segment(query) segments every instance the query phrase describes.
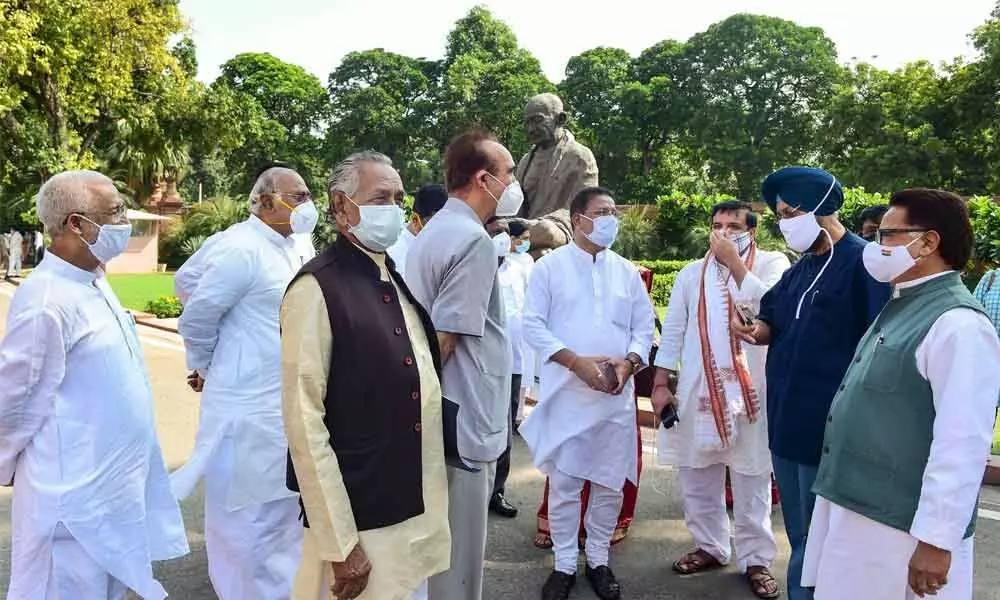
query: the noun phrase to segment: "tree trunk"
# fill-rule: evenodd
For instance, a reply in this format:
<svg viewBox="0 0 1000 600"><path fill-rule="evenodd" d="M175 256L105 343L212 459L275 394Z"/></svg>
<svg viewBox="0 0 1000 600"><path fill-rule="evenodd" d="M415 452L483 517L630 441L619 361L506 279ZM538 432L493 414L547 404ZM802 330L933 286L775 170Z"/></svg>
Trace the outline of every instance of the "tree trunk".
<svg viewBox="0 0 1000 600"><path fill-rule="evenodd" d="M39 77L40 89L39 89L42 108L44 112L48 127L48 131L53 148L57 150L61 159L67 149L67 123L57 85L49 73L41 73Z"/></svg>

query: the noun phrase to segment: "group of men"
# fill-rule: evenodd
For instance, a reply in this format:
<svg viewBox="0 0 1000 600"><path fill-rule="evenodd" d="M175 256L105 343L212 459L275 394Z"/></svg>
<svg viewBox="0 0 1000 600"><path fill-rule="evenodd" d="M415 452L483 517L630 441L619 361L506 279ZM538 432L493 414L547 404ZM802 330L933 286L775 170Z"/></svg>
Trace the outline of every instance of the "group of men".
<svg viewBox="0 0 1000 600"><path fill-rule="evenodd" d="M656 314L636 266L613 251L619 211L612 191L589 184L574 193L567 209L570 242L531 261L531 226L519 221L525 197L511 153L486 131L475 129L455 138L444 153L445 186L420 189L409 224L405 222L403 182L387 156L371 150L350 155L335 168L328 183L329 213L339 234L332 246L307 262L295 241L311 233L321 216L304 181L295 171L277 166L261 173L250 195L251 217L209 240L177 273L190 386L202 394L199 430L190 460L169 476L156 438L150 385L134 323L108 286L101 267L123 251L131 234L126 209L109 178L89 170L56 174L38 192L38 213L53 241L42 262L14 295L0 357L0 482L14 487L10 599L123 599L127 588L148 599L167 597L150 565L188 552L178 500L205 483L205 537L211 582L220 599L478 600L482 596L488 510L514 516L503 494L514 427L538 362L539 403L518 427L537 468L548 477L547 517L555 564L541 591L542 600L565 600L573 593L582 545L584 577L601 600L624 595L608 560L627 482L637 483L635 373L655 368L651 403L665 422L658 432L661 463L677 466L685 518L696 548L672 564L681 577L720 567L733 560L724 488L728 469L734 499L735 559L755 596L773 599L782 593L770 570L777 549L770 518L772 471L779 485L785 527L792 549L786 593L794 600L972 598L973 520L1000 387L1000 340L983 307L960 281L973 241L963 199L936 189L897 192L868 243L845 229L836 216L844 194L835 176L815 168L787 167L768 176L761 191L797 261L756 247L757 218L750 204L732 201L715 206L707 255L678 274L652 365ZM572 138L562 138L538 159L562 161Z"/></svg>
<svg viewBox="0 0 1000 600"><path fill-rule="evenodd" d="M0 233L0 275L6 279L18 278L22 276L23 265L25 258L36 264L40 261L44 252L42 235L41 231L31 232L21 232L12 228L6 233Z"/></svg>

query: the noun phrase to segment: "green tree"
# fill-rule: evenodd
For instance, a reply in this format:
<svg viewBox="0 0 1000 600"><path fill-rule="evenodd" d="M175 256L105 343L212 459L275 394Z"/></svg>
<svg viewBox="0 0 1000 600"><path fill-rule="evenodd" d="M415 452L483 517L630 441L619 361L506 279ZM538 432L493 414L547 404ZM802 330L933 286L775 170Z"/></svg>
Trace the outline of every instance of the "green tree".
<svg viewBox="0 0 1000 600"><path fill-rule="evenodd" d="M473 125L486 126L510 149L516 159L529 148L522 124L523 109L528 98L538 93L555 91L555 87L544 75L537 59L518 45L516 37L507 25L494 17L484 7L476 7L465 17L458 21L448 37L447 52L441 68L441 82L435 98L437 109L433 124L438 150L443 149L454 135Z"/></svg>
<svg viewBox="0 0 1000 600"><path fill-rule="evenodd" d="M319 134L325 126L329 98L318 78L296 65L284 62L266 53L245 53L235 57L222 65L221 74L212 87L231 91L233 96L222 96L225 111L230 119L234 112L243 112L251 131L242 137L244 142L227 154L226 164L235 173L240 173L235 189L226 191L244 193L252 187L255 173L264 165L278 161L288 164L302 175L311 189L322 188L321 138Z"/></svg>
<svg viewBox="0 0 1000 600"><path fill-rule="evenodd" d="M330 76L328 89L332 99L331 122L326 141L327 164L331 166L354 150L375 149L388 155L400 171L405 185L411 189L427 183L439 173L434 137L431 132L430 121L433 112L434 74L438 65L430 61L408 57L378 49L350 53Z"/></svg>
<svg viewBox="0 0 1000 600"><path fill-rule="evenodd" d="M819 28L802 26L778 18L738 13L693 36L684 49L682 79L679 83L680 102L691 109L685 124L687 147L703 155L713 180L724 181L731 177L735 179L734 191L742 198L756 198L761 179L773 168L807 159L816 146L815 138L820 111L828 100L841 71L837 64L835 46Z"/></svg>

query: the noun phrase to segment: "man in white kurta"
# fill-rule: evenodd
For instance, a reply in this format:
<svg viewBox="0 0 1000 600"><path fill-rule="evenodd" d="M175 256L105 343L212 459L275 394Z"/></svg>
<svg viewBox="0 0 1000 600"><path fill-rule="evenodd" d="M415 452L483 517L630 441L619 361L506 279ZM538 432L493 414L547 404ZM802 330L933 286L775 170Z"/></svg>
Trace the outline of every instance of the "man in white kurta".
<svg viewBox="0 0 1000 600"><path fill-rule="evenodd" d="M229 229L199 255L201 274L185 305L178 329L185 342L188 366L203 384L200 422L194 450L188 462L171 476L176 495L187 498L201 478L205 478L205 532L210 578L221 600L279 600L289 597L301 550L302 533L296 495L285 487L286 443L281 416L281 364L279 310L286 287L303 263L290 237L294 228L311 230L316 218L304 220L297 216L313 203L304 182L294 171L273 167L260 176L251 195L252 215L243 224Z"/></svg>
<svg viewBox="0 0 1000 600"><path fill-rule="evenodd" d="M962 283L957 272L970 258L972 236L964 201L956 195L936 190L906 190L894 194L876 237L864 253L865 267L875 279L893 284L893 296L858 347L858 354L831 406L816 484L817 497L805 552L802 586L815 588L815 600L879 599L908 600L929 595L940 600L971 600L973 596L973 534L984 463L991 448L996 399L1000 393L1000 340L979 304Z"/></svg>
<svg viewBox="0 0 1000 600"><path fill-rule="evenodd" d="M13 296L0 357L0 484L13 485L11 577L8 600L103 599L124 600L128 588L146 600L166 598L166 592L153 576L151 562L185 555L189 551L178 503L171 491L155 428L152 393L134 323L109 286L99 265L124 250L130 231L123 204L111 180L93 171L68 171L54 177L43 185L38 198L38 214L53 240L50 250Z"/></svg>
<svg viewBox="0 0 1000 600"><path fill-rule="evenodd" d="M783 253L760 251L755 244L757 218L748 203L732 201L713 207L711 248L707 256L686 266L678 275L671 294L655 364L658 369L652 400L657 415L668 404L673 405L680 419L671 429L658 429L659 463L677 467L687 527L694 538L695 551L678 560L673 569L685 575L731 562L730 522L725 503L726 468L730 470L734 500L735 544L739 570L754 578L753 587L766 596L775 594L777 585L768 572L777 552L770 516L771 466L767 435L766 414L759 403L765 396L766 347L748 347L733 338L729 324L736 306L744 306L756 314L761 298L791 265ZM668 374L679 372L676 396L667 388ZM739 350L734 359L733 345Z"/></svg>
<svg viewBox="0 0 1000 600"><path fill-rule="evenodd" d="M655 315L636 266L609 249L617 233L616 207L610 192L601 188L586 188L577 195L571 206L575 240L537 261L528 288L523 317L525 339L543 358L539 404L519 429L532 453L535 466L550 478L549 520L555 555L555 569L541 592L544 600L565 600L575 582L578 554L578 533L581 510L581 493L585 480L592 483L588 509L585 515L587 578L601 600L620 598L620 589L608 565L610 542L621 506L624 482L637 480L637 464L632 373L641 367L652 343Z"/></svg>
<svg viewBox="0 0 1000 600"><path fill-rule="evenodd" d="M13 277L21 277L22 263L22 248L23 236L17 231L12 228L7 239L9 247L9 256L8 269L6 274L8 278Z"/></svg>

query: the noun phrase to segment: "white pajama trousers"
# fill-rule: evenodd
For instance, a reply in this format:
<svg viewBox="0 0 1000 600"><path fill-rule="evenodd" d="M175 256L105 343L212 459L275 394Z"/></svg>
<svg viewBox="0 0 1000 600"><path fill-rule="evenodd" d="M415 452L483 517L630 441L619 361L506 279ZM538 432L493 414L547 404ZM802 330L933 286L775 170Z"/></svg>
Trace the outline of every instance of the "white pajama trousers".
<svg viewBox="0 0 1000 600"><path fill-rule="evenodd" d="M299 519L300 509L297 497L289 497L232 511L225 509L224 497L206 477L205 536L210 580L220 600L288 600L291 596L291 587L301 558L303 533L303 527Z"/></svg>
<svg viewBox="0 0 1000 600"><path fill-rule="evenodd" d="M550 532L555 556L555 570L568 574L576 574L579 551L579 532L581 509L581 494L585 481L556 470L549 477L550 490L548 511ZM623 501L622 489L615 490L591 482L588 506L584 519L586 534L585 552L588 565L593 568L608 565L610 545Z"/></svg>
<svg viewBox="0 0 1000 600"><path fill-rule="evenodd" d="M125 600L127 587L112 576L92 558L63 525L59 523L53 536L51 561L48 584L44 600Z"/></svg>
<svg viewBox="0 0 1000 600"><path fill-rule="evenodd" d="M711 555L723 564L728 564L732 559L730 522L725 501L725 464L718 464L703 468L679 468L679 476L686 524L697 547ZM733 499L734 522L732 531L738 567L742 573L752 566L770 567L775 558L777 550L771 522L771 474L745 475L730 470Z"/></svg>

